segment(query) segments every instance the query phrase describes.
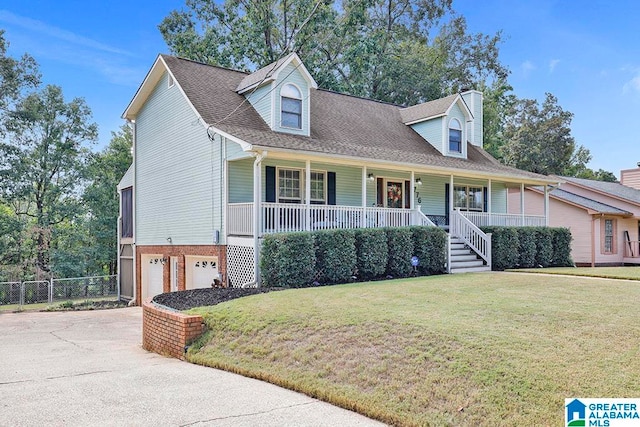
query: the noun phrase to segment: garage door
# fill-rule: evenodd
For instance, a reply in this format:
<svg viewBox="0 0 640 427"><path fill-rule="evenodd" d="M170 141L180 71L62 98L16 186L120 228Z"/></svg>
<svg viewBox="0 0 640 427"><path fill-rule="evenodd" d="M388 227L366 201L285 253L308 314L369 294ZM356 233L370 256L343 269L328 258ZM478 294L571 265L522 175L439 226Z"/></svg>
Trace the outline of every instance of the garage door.
<svg viewBox="0 0 640 427"><path fill-rule="evenodd" d="M142 288L142 295L144 299L163 293L163 272L162 255L143 255L141 258Z"/></svg>
<svg viewBox="0 0 640 427"><path fill-rule="evenodd" d="M211 287L215 279L218 279L218 261L217 257L205 257L187 256L185 265L186 269L185 273L186 285L186 289L207 288Z"/></svg>

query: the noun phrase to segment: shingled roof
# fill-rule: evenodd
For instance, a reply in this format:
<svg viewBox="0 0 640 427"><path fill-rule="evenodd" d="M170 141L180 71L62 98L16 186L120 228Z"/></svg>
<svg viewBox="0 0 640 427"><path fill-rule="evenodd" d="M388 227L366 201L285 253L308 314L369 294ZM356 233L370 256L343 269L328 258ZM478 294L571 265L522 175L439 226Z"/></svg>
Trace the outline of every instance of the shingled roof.
<svg viewBox="0 0 640 427"><path fill-rule="evenodd" d="M586 197L582 196L557 188L548 193L553 197L582 207L596 213L603 214L629 216L633 216L633 213L597 201Z"/></svg>
<svg viewBox="0 0 640 427"><path fill-rule="evenodd" d="M409 107L400 109L401 121L406 124L441 116L445 114L459 95L455 94L446 97L434 100Z"/></svg>
<svg viewBox="0 0 640 427"><path fill-rule="evenodd" d="M455 169L522 180L542 182L558 182L552 178L504 166L498 162L481 148L468 144L467 159L444 156L428 143L410 127L403 123L401 107L390 104L320 89L311 89L310 101L311 127L310 137L272 131L244 96L237 94L237 88L262 77L242 72L204 64L167 55L160 56L194 107L205 122L258 148L293 150L330 155L346 156L365 160L395 162L446 169Z"/></svg>
<svg viewBox="0 0 640 427"><path fill-rule="evenodd" d="M620 184L616 182L608 182L570 177L561 177L563 180L576 185L584 187L622 199L635 204L640 205L640 190Z"/></svg>

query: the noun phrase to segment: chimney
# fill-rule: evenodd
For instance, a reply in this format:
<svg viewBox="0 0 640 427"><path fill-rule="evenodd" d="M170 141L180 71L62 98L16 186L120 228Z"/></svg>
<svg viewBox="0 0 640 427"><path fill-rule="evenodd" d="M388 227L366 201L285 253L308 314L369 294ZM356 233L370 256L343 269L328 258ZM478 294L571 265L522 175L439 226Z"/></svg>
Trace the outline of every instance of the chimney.
<svg viewBox="0 0 640 427"><path fill-rule="evenodd" d="M620 183L623 185L640 190L640 161L637 164L638 167L634 169L621 170L620 177Z"/></svg>
<svg viewBox="0 0 640 427"><path fill-rule="evenodd" d="M483 93L475 90L468 90L461 93L463 99L469 108L473 116L473 121L467 124L467 133L469 141L474 145L483 148Z"/></svg>

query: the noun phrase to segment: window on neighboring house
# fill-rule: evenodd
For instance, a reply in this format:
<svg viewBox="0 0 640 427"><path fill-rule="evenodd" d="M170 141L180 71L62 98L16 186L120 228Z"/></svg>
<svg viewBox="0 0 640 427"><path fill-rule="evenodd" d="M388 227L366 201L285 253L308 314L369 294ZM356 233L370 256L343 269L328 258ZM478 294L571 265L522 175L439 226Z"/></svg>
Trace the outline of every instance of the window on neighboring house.
<svg viewBox="0 0 640 427"><path fill-rule="evenodd" d="M615 221L612 219L604 219L604 231L603 252L609 254L615 253Z"/></svg>
<svg viewBox="0 0 640 427"><path fill-rule="evenodd" d="M282 168L278 170L278 202L283 203L302 203L304 199L303 195L304 193L303 177L304 171L297 169L286 169ZM312 204L326 204L326 193L327 187L326 182L326 173L319 171L311 171L310 178L310 200Z"/></svg>
<svg viewBox="0 0 640 427"><path fill-rule="evenodd" d="M121 221L121 237L125 238L129 238L133 237L133 223L132 200L132 187L129 187L122 190L121 191L122 214Z"/></svg>
<svg viewBox="0 0 640 427"><path fill-rule="evenodd" d="M483 211L484 203L484 195L482 187L464 186L458 186L454 186L454 208L460 208L461 210L478 211Z"/></svg>
<svg viewBox="0 0 640 427"><path fill-rule="evenodd" d="M281 126L296 129L302 129L302 97L301 93L297 87L291 84L286 84L281 90Z"/></svg>
<svg viewBox="0 0 640 427"><path fill-rule="evenodd" d="M449 126L449 152L462 153L462 128L460 122L455 118L450 121Z"/></svg>

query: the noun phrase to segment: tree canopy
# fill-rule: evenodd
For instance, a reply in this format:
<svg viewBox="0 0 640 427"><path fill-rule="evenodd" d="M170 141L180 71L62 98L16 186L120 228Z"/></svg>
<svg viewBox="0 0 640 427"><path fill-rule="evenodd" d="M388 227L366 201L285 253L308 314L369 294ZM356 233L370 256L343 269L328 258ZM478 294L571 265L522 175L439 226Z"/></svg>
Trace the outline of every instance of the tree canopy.
<svg viewBox="0 0 640 427"><path fill-rule="evenodd" d="M289 52L296 52L323 88L403 105L408 105L440 97L465 88L475 87L487 79L507 77L508 72L498 60L500 35L469 34L465 19L451 10L451 0L426 1L420 0L315 1L311 0L231 0L220 4L212 0L187 0L187 10L173 11L158 26L170 50L176 55L210 64L252 71L273 62Z"/></svg>

